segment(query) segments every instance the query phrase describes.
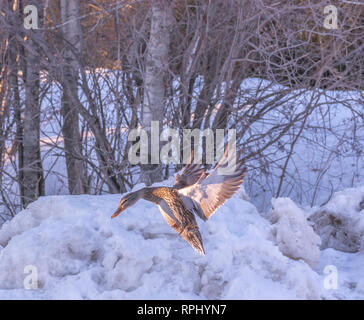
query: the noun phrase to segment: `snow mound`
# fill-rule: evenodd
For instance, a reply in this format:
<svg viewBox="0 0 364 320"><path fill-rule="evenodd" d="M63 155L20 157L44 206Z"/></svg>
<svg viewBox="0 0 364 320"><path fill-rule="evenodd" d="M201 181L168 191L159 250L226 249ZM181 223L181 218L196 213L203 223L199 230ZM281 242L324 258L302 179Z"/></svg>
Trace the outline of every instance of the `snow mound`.
<svg viewBox="0 0 364 320"><path fill-rule="evenodd" d="M280 250L283 254L293 259L302 259L308 263L313 268L317 265L320 255L320 251L319 247L321 242L320 238L308 223L302 210L289 198L277 198L272 200L272 205L273 209L268 213L268 217L272 222L274 227L273 230L274 239Z"/></svg>
<svg viewBox="0 0 364 320"><path fill-rule="evenodd" d="M5 224L0 228L0 299L281 299L316 299L330 297L324 289L322 276L317 273L303 260L294 260L284 255L271 239L272 225L259 214L252 204L237 197L230 199L207 223L198 220L207 256L199 255L167 225L155 205L143 200L114 219L109 218L120 201L120 195L83 196L54 196L42 197ZM30 275L29 266L36 270L37 289L25 289L24 285Z"/></svg>
<svg viewBox="0 0 364 320"><path fill-rule="evenodd" d="M322 242L321 249L332 248L340 251L349 252L357 252L364 249L364 186L356 188L350 188L340 192L335 193L332 199L325 205L312 214L309 218L314 224L313 226L315 231L320 235Z"/></svg>

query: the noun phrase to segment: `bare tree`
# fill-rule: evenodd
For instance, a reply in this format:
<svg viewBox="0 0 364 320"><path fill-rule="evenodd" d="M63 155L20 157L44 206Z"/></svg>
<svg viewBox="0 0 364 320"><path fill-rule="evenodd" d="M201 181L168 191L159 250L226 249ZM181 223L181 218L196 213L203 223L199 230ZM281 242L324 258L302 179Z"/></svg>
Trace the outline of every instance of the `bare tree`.
<svg viewBox="0 0 364 320"><path fill-rule="evenodd" d="M81 139L79 131L79 120L78 109L72 102L72 96L77 97L78 93L78 74L79 66L76 54L80 57L82 54L82 33L79 18L79 5L77 0L63 0L60 2L61 10L62 30L64 41L63 62L61 76L61 81L63 93L62 96L62 104L63 124L62 129L64 141L64 147L66 160L68 181L68 186L70 194L81 194L87 192L87 187L84 162L82 159L82 152Z"/></svg>
<svg viewBox="0 0 364 320"><path fill-rule="evenodd" d="M159 131L162 128L164 116L164 108L166 101L166 80L168 69L168 65L170 40L170 29L172 22L172 12L168 1L162 1L156 0L152 2L151 11L151 24L150 33L145 61L144 88L144 96L142 112L142 127L146 130L149 137L151 136L151 122L155 121L159 123ZM149 185L156 181L162 180L162 166L161 166L158 152L158 159L153 159L150 151L149 158L152 163L156 160L158 164L144 165L141 166L141 180Z"/></svg>
<svg viewBox="0 0 364 320"><path fill-rule="evenodd" d="M338 188L357 185L362 179L362 158L363 102L359 92L363 90L363 6L346 3L339 7L338 30L324 29L324 8L328 0L305 2L300 0L264 1L223 0L126 1L95 0L91 2L73 1L49 1L46 12L47 22L40 30L23 30L23 5L31 2L9 0L0 3L1 78L0 153L2 161L0 177L3 211L12 214L42 193L42 180L47 181L47 193L112 193L125 192L139 182L151 183L163 179L180 167L153 165L129 165L128 152L131 143L127 139L129 130L142 126L151 135L151 121L158 121L160 131L163 126L171 127L182 135L182 129L236 129L238 145L248 169L245 181L247 191L263 211L272 196L289 196L302 203L316 204L324 202ZM39 127L40 131L44 173L43 180L39 148ZM309 162L304 156L314 149L315 161ZM340 167L348 158L352 166ZM60 169L66 162L66 170Z"/></svg>
<svg viewBox="0 0 364 320"><path fill-rule="evenodd" d="M26 206L31 202L37 199L39 196L44 195L44 186L43 171L40 150L40 102L39 98L40 92L40 82L41 60L39 47L37 43L42 36L42 29L31 29L27 31L27 38L24 42L25 50L25 63L23 73L25 92L25 105L23 129L23 135L22 139L24 151L24 167L19 169L23 171L23 180L24 194L23 205ZM37 5L40 25L43 20L43 5L35 1L28 1L27 4Z"/></svg>

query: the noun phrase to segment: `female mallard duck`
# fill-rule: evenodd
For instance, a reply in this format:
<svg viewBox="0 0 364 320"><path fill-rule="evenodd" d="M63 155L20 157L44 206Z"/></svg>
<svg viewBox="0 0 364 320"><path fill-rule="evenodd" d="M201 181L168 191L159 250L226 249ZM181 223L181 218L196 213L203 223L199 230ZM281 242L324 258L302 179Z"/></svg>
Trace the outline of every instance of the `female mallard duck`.
<svg viewBox="0 0 364 320"><path fill-rule="evenodd" d="M238 190L243 180L244 174L244 169L241 163L236 163L235 167L231 174L227 175L219 174L217 169L224 165L229 165L229 159L231 159L231 153L226 149L224 155L211 172L207 174L200 164L191 164L186 165L181 175L177 175L175 184L171 187L147 187L128 194L122 198L116 212L112 215L112 219L129 207L133 205L142 198L156 204L164 218L170 226L198 252L203 255L205 254L201 235L198 228L194 214L195 214L205 221Z"/></svg>

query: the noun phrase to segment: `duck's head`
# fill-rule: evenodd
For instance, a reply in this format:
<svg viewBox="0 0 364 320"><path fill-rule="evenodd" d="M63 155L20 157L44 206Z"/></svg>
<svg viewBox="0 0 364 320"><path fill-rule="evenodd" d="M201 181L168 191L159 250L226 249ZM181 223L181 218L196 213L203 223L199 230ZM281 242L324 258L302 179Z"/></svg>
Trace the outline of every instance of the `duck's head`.
<svg viewBox="0 0 364 320"><path fill-rule="evenodd" d="M137 190L139 191L129 193L127 194L123 197L122 198L117 209L113 215L110 217L114 218L120 214L121 212L135 204L143 195L143 194L142 190Z"/></svg>

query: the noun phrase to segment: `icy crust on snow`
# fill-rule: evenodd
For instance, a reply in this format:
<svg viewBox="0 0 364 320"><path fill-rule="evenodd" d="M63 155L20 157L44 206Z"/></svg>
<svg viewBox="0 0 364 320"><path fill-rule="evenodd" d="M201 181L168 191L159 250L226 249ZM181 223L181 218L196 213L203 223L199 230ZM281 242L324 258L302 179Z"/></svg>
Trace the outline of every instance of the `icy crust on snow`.
<svg viewBox="0 0 364 320"><path fill-rule="evenodd" d="M322 242L321 249L330 248L347 252L357 252L364 249L364 186L356 188L350 188L340 192L335 193L332 199L325 205L321 207L314 213L310 215L309 220L313 222L313 226L316 233L320 235Z"/></svg>
<svg viewBox="0 0 364 320"><path fill-rule="evenodd" d="M275 242L283 254L293 259L302 259L308 263L313 268L315 268L318 262L320 255L320 249L319 249L321 241L319 236L315 233L313 229L308 223L304 213L290 198L276 198L272 200L272 208L268 214L268 217L273 224L273 233Z"/></svg>
<svg viewBox="0 0 364 320"><path fill-rule="evenodd" d="M206 256L200 256L168 226L155 205L143 200L114 219L110 218L120 199L120 195L85 196L50 196L41 198L2 226L0 233L0 299L37 299L41 298L52 299L314 299L331 297L323 287L323 278L303 260L293 260L283 254L271 239L272 229L270 222L261 216L252 204L236 197L231 199L213 215L208 222L198 221L204 241ZM28 265L36 266L38 273L38 289L24 290L24 267Z"/></svg>

